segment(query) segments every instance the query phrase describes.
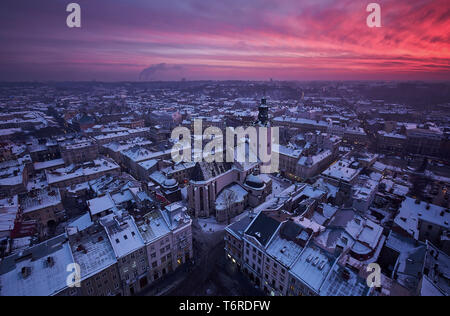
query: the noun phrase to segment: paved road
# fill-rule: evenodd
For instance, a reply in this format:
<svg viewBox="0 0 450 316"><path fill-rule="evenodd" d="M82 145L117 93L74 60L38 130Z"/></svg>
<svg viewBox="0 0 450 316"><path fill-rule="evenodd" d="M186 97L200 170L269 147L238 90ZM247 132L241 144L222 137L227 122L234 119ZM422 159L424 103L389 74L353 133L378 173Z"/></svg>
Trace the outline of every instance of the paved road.
<svg viewBox="0 0 450 316"><path fill-rule="evenodd" d="M197 261L193 269L187 276L174 290L169 292L168 295L175 296L260 296L263 294L258 290L237 270L237 267L225 258L224 241L224 232L209 233L205 233L195 224L193 231L195 241L194 246Z"/></svg>
<svg viewBox="0 0 450 316"><path fill-rule="evenodd" d="M231 261L226 260L224 246L224 231L212 233L204 233L195 220L193 225L194 251L194 265L185 265L139 294L142 296L166 295L171 296L262 296L263 293L256 289Z"/></svg>

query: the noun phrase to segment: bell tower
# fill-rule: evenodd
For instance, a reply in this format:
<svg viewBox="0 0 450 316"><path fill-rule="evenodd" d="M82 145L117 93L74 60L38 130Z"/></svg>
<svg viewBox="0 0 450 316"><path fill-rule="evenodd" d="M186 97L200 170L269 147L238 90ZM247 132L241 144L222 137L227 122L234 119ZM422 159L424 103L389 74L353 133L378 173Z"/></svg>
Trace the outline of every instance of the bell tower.
<svg viewBox="0 0 450 316"><path fill-rule="evenodd" d="M261 102L259 108L258 120L257 124L261 126L266 126L266 128L269 124L269 110L266 97L261 98Z"/></svg>

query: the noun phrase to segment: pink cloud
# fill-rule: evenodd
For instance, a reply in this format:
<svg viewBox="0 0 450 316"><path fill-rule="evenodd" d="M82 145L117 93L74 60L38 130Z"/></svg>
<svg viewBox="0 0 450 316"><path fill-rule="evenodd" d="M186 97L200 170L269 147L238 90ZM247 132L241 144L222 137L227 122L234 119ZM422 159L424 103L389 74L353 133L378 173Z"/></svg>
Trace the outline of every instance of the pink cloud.
<svg viewBox="0 0 450 316"><path fill-rule="evenodd" d="M4 69L2 79L26 80L28 72L35 79L65 79L78 78L105 80L137 80L140 72L151 65L165 64L183 66L183 76L192 79L372 79L449 79L450 51L450 10L446 0L380 0L383 28L368 28L365 23L368 14L365 9L368 2L349 0L336 1L324 0L241 1L233 0L222 2L193 0L175 1L114 1L105 6L98 1L79 0L83 10L83 26L81 30L72 30L64 27L65 13L53 1L43 0L40 7L33 4L25 12L11 0L5 0L10 10L0 15L5 21L5 27L0 30L0 36L7 45L0 47L0 69ZM179 72L173 71L173 79L178 79Z"/></svg>

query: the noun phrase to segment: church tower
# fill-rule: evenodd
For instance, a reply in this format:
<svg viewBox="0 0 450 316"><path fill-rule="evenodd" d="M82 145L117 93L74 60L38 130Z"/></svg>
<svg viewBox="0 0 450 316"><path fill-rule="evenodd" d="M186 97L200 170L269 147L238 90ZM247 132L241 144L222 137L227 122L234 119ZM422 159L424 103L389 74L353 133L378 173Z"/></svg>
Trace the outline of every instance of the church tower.
<svg viewBox="0 0 450 316"><path fill-rule="evenodd" d="M257 125L265 127L268 127L269 125L269 110L266 97L263 97L261 100L260 106L259 107L259 111Z"/></svg>
<svg viewBox="0 0 450 316"><path fill-rule="evenodd" d="M257 130L258 142L258 157L261 162L260 170L264 173L272 173L267 170L271 170L272 144L272 131L270 119L269 114L269 109L266 97L262 97L259 109L258 119L255 124Z"/></svg>

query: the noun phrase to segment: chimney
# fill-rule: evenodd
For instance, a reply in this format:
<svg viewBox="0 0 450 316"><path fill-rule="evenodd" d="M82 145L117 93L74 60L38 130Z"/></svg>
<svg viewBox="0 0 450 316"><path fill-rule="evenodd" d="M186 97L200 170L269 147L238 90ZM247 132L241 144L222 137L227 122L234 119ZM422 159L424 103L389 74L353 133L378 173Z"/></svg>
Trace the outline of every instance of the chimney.
<svg viewBox="0 0 450 316"><path fill-rule="evenodd" d="M21 274L24 279L28 278L31 274L31 268L29 267L23 267L21 270Z"/></svg>
<svg viewBox="0 0 450 316"><path fill-rule="evenodd" d="M54 258L50 256L50 257L47 258L46 262L48 267L53 267L55 263Z"/></svg>

